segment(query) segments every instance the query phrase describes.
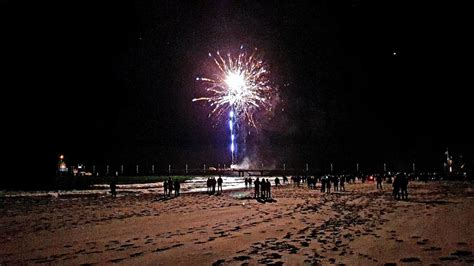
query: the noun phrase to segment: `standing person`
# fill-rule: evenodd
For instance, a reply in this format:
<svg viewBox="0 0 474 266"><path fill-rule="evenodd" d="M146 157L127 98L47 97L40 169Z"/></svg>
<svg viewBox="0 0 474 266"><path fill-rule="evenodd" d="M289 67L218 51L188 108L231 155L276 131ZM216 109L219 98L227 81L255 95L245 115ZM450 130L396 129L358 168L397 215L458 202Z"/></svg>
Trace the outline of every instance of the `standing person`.
<svg viewBox="0 0 474 266"><path fill-rule="evenodd" d="M215 194L216 190L216 185L217 181L216 181L215 177L212 177L211 181L212 187L212 194Z"/></svg>
<svg viewBox="0 0 474 266"><path fill-rule="evenodd" d="M407 185L408 187L408 177L404 174L402 174L402 179L400 181L401 194L401 198L407 200L408 198Z"/></svg>
<svg viewBox="0 0 474 266"><path fill-rule="evenodd" d="M168 194L168 181L165 179L163 182L164 195L167 196Z"/></svg>
<svg viewBox="0 0 474 266"><path fill-rule="evenodd" d="M328 176L328 178L326 182L326 187L327 191L325 192L330 193L331 191L331 182L333 177L332 176Z"/></svg>
<svg viewBox="0 0 474 266"><path fill-rule="evenodd" d="M172 180L170 176L168 179L168 196L171 197L172 192L174 185L173 181Z"/></svg>
<svg viewBox="0 0 474 266"><path fill-rule="evenodd" d="M244 179L245 183L245 187L247 190L248 186L248 179L246 178Z"/></svg>
<svg viewBox="0 0 474 266"><path fill-rule="evenodd" d="M248 183L250 189L252 186L252 179L249 175L248 179Z"/></svg>
<svg viewBox="0 0 474 266"><path fill-rule="evenodd" d="M175 195L176 197L179 196L180 192L180 181L177 179L175 179L174 183Z"/></svg>
<svg viewBox="0 0 474 266"><path fill-rule="evenodd" d="M222 194L222 188L223 180L219 174L219 177L217 181L218 187L218 191L219 193L219 189Z"/></svg>
<svg viewBox="0 0 474 266"><path fill-rule="evenodd" d="M206 184L207 182L207 193L210 194L211 192L211 177L208 178Z"/></svg>
<svg viewBox="0 0 474 266"><path fill-rule="evenodd" d="M342 175L340 179L340 189L341 191L345 191L345 185L346 179L345 175Z"/></svg>
<svg viewBox="0 0 474 266"><path fill-rule="evenodd" d="M110 184L111 193L112 197L116 197L116 178L117 177L113 176Z"/></svg>
<svg viewBox="0 0 474 266"><path fill-rule="evenodd" d="M338 187L339 183L339 177L337 176L333 176L334 191L339 191L339 185Z"/></svg>
<svg viewBox="0 0 474 266"><path fill-rule="evenodd" d="M280 185L280 181L278 177L276 177L274 183L275 181L275 185L278 189L278 185Z"/></svg>
<svg viewBox="0 0 474 266"><path fill-rule="evenodd" d="M376 178L377 185L377 189L381 189L382 191L382 176L380 175L379 174Z"/></svg>
<svg viewBox="0 0 474 266"><path fill-rule="evenodd" d="M321 191L322 193L326 192L326 188L327 178L328 177L324 176L321 178Z"/></svg>
<svg viewBox="0 0 474 266"><path fill-rule="evenodd" d="M400 200L400 188L401 174L397 174L394 179L393 184L392 182L393 190L392 194L394 198L395 199Z"/></svg>
<svg viewBox="0 0 474 266"><path fill-rule="evenodd" d="M255 194L254 196L255 198L259 198L260 196L260 190L259 192L260 186L260 182L258 176L254 183L255 190Z"/></svg>

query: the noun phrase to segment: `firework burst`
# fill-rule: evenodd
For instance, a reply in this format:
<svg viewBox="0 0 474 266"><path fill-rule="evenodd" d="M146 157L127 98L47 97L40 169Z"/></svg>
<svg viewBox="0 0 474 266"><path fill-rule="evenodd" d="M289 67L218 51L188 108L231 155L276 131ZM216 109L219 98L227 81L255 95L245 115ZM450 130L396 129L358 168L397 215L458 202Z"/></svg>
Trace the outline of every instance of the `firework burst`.
<svg viewBox="0 0 474 266"><path fill-rule="evenodd" d="M266 65L262 59L257 56L257 48L251 54L247 54L241 47L240 53L234 57L229 53L223 57L218 51L214 57L210 52L209 56L215 62L216 68L216 72L212 78L202 77L197 77L196 80L201 81L206 85L206 95L192 100L193 102L198 101L207 101L211 109L209 116L213 115L220 117L232 111L235 116L237 121L244 121L252 127L257 128L257 124L254 118L254 114L258 111L272 111L271 98L274 90L269 79L269 72Z"/></svg>

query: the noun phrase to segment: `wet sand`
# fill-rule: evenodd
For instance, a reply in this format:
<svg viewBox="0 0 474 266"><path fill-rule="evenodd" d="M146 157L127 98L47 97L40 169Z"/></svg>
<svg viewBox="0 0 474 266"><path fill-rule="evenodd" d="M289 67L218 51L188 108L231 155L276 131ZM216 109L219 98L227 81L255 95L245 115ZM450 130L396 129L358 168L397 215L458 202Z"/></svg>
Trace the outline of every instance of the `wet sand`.
<svg viewBox="0 0 474 266"><path fill-rule="evenodd" d="M409 186L409 201L394 201L387 183L384 191L376 191L374 183L346 185L346 192L323 194L318 190L310 190L305 187L296 188L289 186L272 190L273 198L272 202L260 202L251 198L252 190L238 189L211 196L201 193L188 193L176 198L167 199L158 194L124 195L114 198L107 196L69 197L28 197L0 198L0 264L106 264L110 263L160 265L255 265L259 264L288 265L336 264L357 265L474 265L474 185L466 183L423 182L411 182Z"/></svg>

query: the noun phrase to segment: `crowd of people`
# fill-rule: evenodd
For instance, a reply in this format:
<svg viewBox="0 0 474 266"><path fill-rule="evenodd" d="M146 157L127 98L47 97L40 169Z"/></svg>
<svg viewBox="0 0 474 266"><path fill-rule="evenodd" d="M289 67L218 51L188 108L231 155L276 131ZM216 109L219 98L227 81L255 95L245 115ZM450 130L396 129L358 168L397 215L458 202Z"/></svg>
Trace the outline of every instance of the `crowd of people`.
<svg viewBox="0 0 474 266"><path fill-rule="evenodd" d="M171 197L173 190L175 191L174 196L176 197L180 195L180 181L177 179L174 180L174 182L170 176L166 181L166 179L163 181L164 195L170 197Z"/></svg>
<svg viewBox="0 0 474 266"><path fill-rule="evenodd" d="M267 177L266 181L263 177L261 181L260 181L258 177L257 178L254 182L255 193L254 196L256 199L261 198L259 199L264 199L271 198L271 184Z"/></svg>
<svg viewBox="0 0 474 266"><path fill-rule="evenodd" d="M323 193L331 193L331 188L335 191L345 191L345 183L355 183L356 176L352 175L338 175L308 176L295 175L290 178L294 187L300 187L302 183L306 183L309 189L316 189L316 184L321 183L320 191ZM358 178L364 184L368 179L376 181L376 190L383 190L382 184L384 179L388 183L392 184L393 190L392 195L395 200L408 200L408 189L409 177L403 173L397 173L394 177L390 176L377 175L373 176L362 175ZM254 182L250 176L244 178L245 188L248 189L254 187L254 198L259 199L268 199L272 198L271 190L272 185L269 179L261 178L257 177ZM175 198L180 195L181 182L177 179L174 180L170 177L163 181L163 191L165 196L171 197L174 191ZM207 193L211 195L216 193L216 184L217 186L217 195L223 192L223 180L220 174L217 180L214 176L207 179ZM116 197L117 193L117 174L111 178L110 188L112 197ZM276 188L284 184L288 183L288 176L282 175L282 184L279 177L275 177L274 184Z"/></svg>
<svg viewBox="0 0 474 266"><path fill-rule="evenodd" d="M408 189L407 191L408 184L408 177L403 173L401 173L396 175L394 180L392 184L393 188L393 197L398 200L403 199L407 200L408 198Z"/></svg>
<svg viewBox="0 0 474 266"><path fill-rule="evenodd" d="M326 176L321 177L321 192L331 193L331 187L332 186L334 191L345 191L346 176L342 175L343 176L328 175L324 175Z"/></svg>
<svg viewBox="0 0 474 266"><path fill-rule="evenodd" d="M215 194L216 192L216 183L217 185L217 191L218 193L222 193L222 188L223 180L221 176L220 175L216 181L216 178L214 177L210 177L208 178L206 183L207 187L207 193L210 194Z"/></svg>

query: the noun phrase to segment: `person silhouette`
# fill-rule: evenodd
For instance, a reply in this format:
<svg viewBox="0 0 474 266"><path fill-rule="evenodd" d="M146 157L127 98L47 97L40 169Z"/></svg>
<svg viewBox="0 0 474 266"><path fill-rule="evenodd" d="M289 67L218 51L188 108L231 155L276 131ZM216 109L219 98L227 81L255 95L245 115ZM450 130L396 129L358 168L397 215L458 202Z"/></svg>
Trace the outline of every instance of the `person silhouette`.
<svg viewBox="0 0 474 266"><path fill-rule="evenodd" d="M392 184L393 188L393 190L392 194L394 198L395 199L399 200L400 198L400 190L402 177L401 174L397 174L394 179Z"/></svg>
<svg viewBox="0 0 474 266"><path fill-rule="evenodd" d="M211 180L212 190L212 194L215 194L216 190L216 184L217 182L214 176L213 178L212 176Z"/></svg>
<svg viewBox="0 0 474 266"><path fill-rule="evenodd" d="M174 185L174 184L171 177L169 177L168 180L168 196L171 197L172 192Z"/></svg>
<svg viewBox="0 0 474 266"><path fill-rule="evenodd" d="M407 185L408 187L408 178L404 173L400 181L401 197L401 198L407 200L408 198Z"/></svg>
<svg viewBox="0 0 474 266"><path fill-rule="evenodd" d="M278 185L280 185L280 181L278 177L276 177L274 181L275 183L275 185L278 189Z"/></svg>
<svg viewBox="0 0 474 266"><path fill-rule="evenodd" d="M321 191L322 193L326 192L327 176L323 176L321 179Z"/></svg>
<svg viewBox="0 0 474 266"><path fill-rule="evenodd" d="M168 182L166 178L163 182L164 196L167 196L168 194Z"/></svg>
<svg viewBox="0 0 474 266"><path fill-rule="evenodd" d="M260 181L258 177L257 178L254 182L255 192L255 196L253 197L258 198L260 197Z"/></svg>
<svg viewBox="0 0 474 266"><path fill-rule="evenodd" d="M116 176L113 176L111 180L110 186L111 192L112 197L116 197L117 194L116 189Z"/></svg>
<svg viewBox="0 0 474 266"><path fill-rule="evenodd" d="M345 186L346 178L343 174L340 179L340 191L345 191Z"/></svg>
<svg viewBox="0 0 474 266"><path fill-rule="evenodd" d="M180 181L177 179L175 179L174 183L175 197L180 195Z"/></svg>
<svg viewBox="0 0 474 266"><path fill-rule="evenodd" d="M221 194L222 192L222 188L223 180L219 174L218 180L217 178L218 192L220 191Z"/></svg>
<svg viewBox="0 0 474 266"><path fill-rule="evenodd" d="M376 178L377 185L377 189L382 189L380 190L384 189L382 187L382 175L377 175Z"/></svg>

